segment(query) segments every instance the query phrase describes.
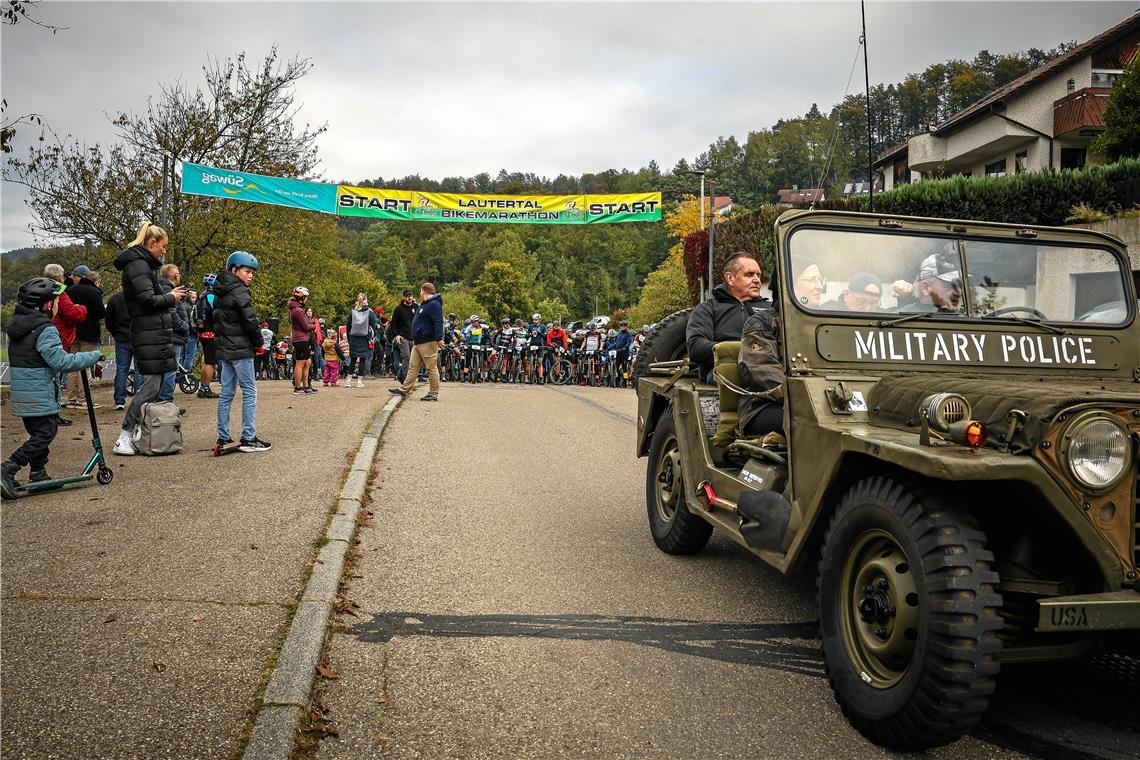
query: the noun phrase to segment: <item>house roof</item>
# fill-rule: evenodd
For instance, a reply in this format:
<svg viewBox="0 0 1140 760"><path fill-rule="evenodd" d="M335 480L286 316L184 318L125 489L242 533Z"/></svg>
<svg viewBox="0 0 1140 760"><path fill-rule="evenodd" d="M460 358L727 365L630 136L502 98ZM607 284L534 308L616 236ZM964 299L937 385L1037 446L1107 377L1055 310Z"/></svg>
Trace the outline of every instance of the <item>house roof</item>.
<svg viewBox="0 0 1140 760"><path fill-rule="evenodd" d="M979 100L952 115L931 131L938 133L951 129L988 110L991 105L1001 102L1044 79L1055 74L1066 66L1115 38L1140 29L1140 12L1136 12L1118 24L1037 68L1017 78L994 90Z"/></svg>
<svg viewBox="0 0 1140 760"><path fill-rule="evenodd" d="M909 138L885 150L878 155L873 164L877 166L897 156L908 152Z"/></svg>
<svg viewBox="0 0 1140 760"><path fill-rule="evenodd" d="M715 196L713 199L713 209L723 209L733 203L731 196L723 195L725 196ZM699 203L699 199L695 200L689 201L684 201L679 205L684 206L695 205Z"/></svg>
<svg viewBox="0 0 1140 760"><path fill-rule="evenodd" d="M778 190L778 201L784 203L811 203L822 199L824 192L823 188L789 188Z"/></svg>

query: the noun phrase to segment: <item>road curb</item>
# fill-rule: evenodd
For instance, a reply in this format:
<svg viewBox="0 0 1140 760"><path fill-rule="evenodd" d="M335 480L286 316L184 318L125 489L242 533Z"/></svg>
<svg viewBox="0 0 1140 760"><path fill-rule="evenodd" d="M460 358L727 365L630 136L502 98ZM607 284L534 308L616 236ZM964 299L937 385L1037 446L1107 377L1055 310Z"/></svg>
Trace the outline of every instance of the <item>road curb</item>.
<svg viewBox="0 0 1140 760"><path fill-rule="evenodd" d="M241 756L249 760L289 760L300 722L310 701L316 666L322 653L347 552L353 541L356 525L356 513L363 501L368 479L382 434L390 418L402 399L394 396L382 408L368 428L340 491L336 511L326 528L325 541L303 591L258 710L253 733Z"/></svg>

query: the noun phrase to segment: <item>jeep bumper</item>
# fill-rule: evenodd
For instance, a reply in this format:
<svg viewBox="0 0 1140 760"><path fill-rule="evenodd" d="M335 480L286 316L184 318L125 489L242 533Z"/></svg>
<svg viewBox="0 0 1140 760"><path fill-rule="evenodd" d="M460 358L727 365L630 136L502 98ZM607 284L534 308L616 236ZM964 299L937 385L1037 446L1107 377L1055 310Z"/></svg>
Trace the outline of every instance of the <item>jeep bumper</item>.
<svg viewBox="0 0 1140 760"><path fill-rule="evenodd" d="M1121 591L1050 598L1039 601L1038 631L1097 631L1140 630L1140 590L1126 589Z"/></svg>

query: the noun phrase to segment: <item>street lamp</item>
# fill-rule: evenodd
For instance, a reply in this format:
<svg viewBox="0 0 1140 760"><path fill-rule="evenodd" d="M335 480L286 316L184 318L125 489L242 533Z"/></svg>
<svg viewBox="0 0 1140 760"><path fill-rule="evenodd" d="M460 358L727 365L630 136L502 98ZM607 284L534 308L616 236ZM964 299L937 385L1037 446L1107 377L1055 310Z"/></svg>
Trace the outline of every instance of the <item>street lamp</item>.
<svg viewBox="0 0 1140 760"><path fill-rule="evenodd" d="M709 282L708 297L711 301L713 297L714 279L714 269L713 264L715 240L715 182L709 181L710 195L712 199L710 213L710 218L708 242L709 251L708 254L708 278ZM702 219L703 217L703 206L702 208Z"/></svg>

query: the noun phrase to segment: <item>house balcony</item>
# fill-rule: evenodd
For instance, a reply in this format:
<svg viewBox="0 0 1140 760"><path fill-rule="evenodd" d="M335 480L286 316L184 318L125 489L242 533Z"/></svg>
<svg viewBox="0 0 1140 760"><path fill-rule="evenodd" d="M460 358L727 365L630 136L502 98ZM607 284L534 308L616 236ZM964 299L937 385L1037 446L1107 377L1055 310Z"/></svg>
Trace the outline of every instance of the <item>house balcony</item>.
<svg viewBox="0 0 1140 760"><path fill-rule="evenodd" d="M1108 97L1113 88L1089 87L1071 93L1054 103L1054 137L1093 137L1104 130L1103 111Z"/></svg>

